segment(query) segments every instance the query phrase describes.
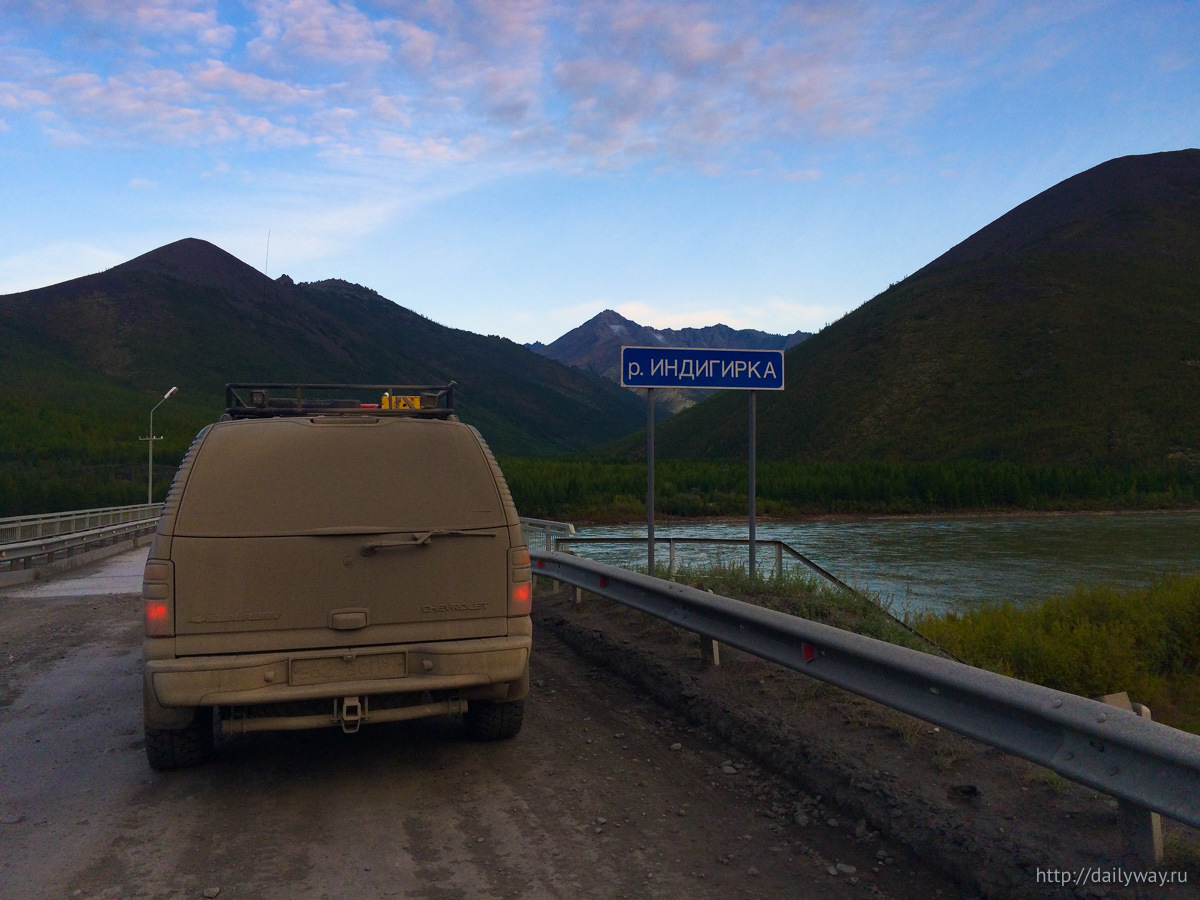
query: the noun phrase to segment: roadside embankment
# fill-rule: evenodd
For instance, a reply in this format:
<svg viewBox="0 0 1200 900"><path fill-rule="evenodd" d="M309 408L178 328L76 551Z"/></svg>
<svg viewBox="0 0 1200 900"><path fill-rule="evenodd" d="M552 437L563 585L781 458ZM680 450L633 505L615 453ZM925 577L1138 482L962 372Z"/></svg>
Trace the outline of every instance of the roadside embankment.
<svg viewBox="0 0 1200 900"><path fill-rule="evenodd" d="M719 667L703 666L697 636L588 593L576 604L571 588L552 592L542 585L535 601L536 622L589 659L612 669L695 726L706 729L789 780L813 799L788 814L804 829L842 830L847 841L868 842L881 835L905 846L958 881L967 893L991 897L1114 897L1135 895L1101 886L1077 890L1039 882L1038 871L1143 866L1125 858L1118 827L1116 801L1065 780L1050 771L754 657L722 647ZM1168 854L1165 869L1188 871L1188 885L1165 888L1159 897L1200 897L1200 836L1192 829L1166 822ZM859 631L852 621L860 611L821 610L831 599L817 597L802 612ZM760 595L749 600L799 613L796 598Z"/></svg>

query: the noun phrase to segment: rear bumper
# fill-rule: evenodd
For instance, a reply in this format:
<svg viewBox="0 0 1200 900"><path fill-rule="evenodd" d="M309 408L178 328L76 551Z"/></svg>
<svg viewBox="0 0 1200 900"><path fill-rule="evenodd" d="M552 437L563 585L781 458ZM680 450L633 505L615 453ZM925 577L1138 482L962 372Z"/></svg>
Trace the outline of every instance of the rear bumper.
<svg viewBox="0 0 1200 900"><path fill-rule="evenodd" d="M499 686L496 699L520 699L527 687L527 672L532 639L528 634L504 637L367 647L146 660L144 671L144 698L147 724L156 728L186 727L195 706L243 706L301 700L457 690L471 697L479 687Z"/></svg>

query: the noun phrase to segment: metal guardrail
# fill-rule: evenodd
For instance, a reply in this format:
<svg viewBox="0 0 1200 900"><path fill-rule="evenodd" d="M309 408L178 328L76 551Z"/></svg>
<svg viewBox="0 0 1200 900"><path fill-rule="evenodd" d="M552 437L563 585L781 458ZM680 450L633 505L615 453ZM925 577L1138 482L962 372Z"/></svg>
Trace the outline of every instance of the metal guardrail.
<svg viewBox="0 0 1200 900"><path fill-rule="evenodd" d="M163 503L98 508L56 513L0 518L0 545L84 531L110 525L159 517Z"/></svg>
<svg viewBox="0 0 1200 900"><path fill-rule="evenodd" d="M31 540L4 543L0 544L0 572L27 569L35 565L48 564L64 557L70 557L80 552L111 544L153 532L157 526L158 516L156 512L153 517L145 517L135 520ZM161 507L161 503L153 506Z"/></svg>
<svg viewBox="0 0 1200 900"><path fill-rule="evenodd" d="M1141 805L1195 827L1200 827L1200 737L1141 718L1136 713L732 599L568 554L532 550L535 574L567 583L650 614L681 627L1027 759L1099 791Z"/></svg>

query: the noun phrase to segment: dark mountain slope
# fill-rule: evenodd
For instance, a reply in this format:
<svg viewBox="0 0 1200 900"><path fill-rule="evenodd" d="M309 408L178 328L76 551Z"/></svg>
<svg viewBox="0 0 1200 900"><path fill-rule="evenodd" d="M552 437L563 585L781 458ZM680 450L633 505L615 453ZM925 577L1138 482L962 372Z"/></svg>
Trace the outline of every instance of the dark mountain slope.
<svg viewBox="0 0 1200 900"><path fill-rule="evenodd" d="M1097 251L1131 252L1135 254L1178 252L1172 245L1147 246L1143 227L1158 218L1187 217L1200 201L1200 186L1197 182L1198 150L1120 157L1067 179L1018 206L930 263L927 270L1029 250L1044 252Z"/></svg>
<svg viewBox="0 0 1200 900"><path fill-rule="evenodd" d="M94 437L92 450L128 464L145 447L137 442L150 408L171 384L181 390L160 412L157 422L176 423L163 449L178 454L200 426L220 413L225 382L258 379L275 381L457 383L456 398L462 419L478 426L497 452L539 454L583 449L632 430L644 421L639 400L606 380L560 365L506 340L443 327L389 301L369 289L337 280L295 285L286 275L274 281L211 244L189 238L163 247L107 271L33 291L0 297L0 377L8 389L0 406L0 467L7 460L71 455L88 434Z"/></svg>
<svg viewBox="0 0 1200 900"><path fill-rule="evenodd" d="M1003 460L1033 464L1063 462L1081 465L1157 465L1172 459L1200 460L1200 150L1115 159L1051 188L992 223L927 266L787 353L787 391L759 398L759 453L768 458L812 460ZM663 454L733 456L746 453L745 398L723 393L663 424L659 444Z"/></svg>

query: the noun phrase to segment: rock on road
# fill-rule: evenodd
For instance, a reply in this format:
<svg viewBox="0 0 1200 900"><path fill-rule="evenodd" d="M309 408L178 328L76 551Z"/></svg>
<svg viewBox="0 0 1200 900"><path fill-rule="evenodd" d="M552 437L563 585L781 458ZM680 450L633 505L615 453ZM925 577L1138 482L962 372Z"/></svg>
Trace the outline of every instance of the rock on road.
<svg viewBox="0 0 1200 900"><path fill-rule="evenodd" d="M75 577L0 592L0 897L441 898L504 897L887 897L954 893L939 876L909 861L871 876L860 859L805 847L786 824L765 815L752 790L769 777L739 763L735 775L721 772L730 755L613 677L589 668L549 634L535 635L533 687L523 732L510 742L470 743L454 719L369 726L353 736L332 730L227 737L211 765L170 773L153 773L144 759L140 701L140 569L145 549L118 557Z"/></svg>

